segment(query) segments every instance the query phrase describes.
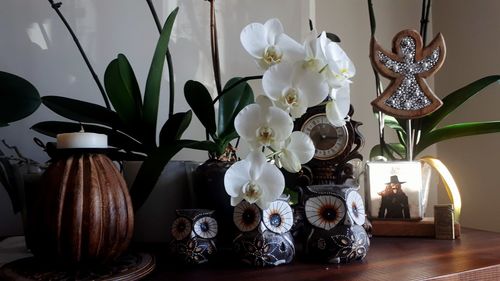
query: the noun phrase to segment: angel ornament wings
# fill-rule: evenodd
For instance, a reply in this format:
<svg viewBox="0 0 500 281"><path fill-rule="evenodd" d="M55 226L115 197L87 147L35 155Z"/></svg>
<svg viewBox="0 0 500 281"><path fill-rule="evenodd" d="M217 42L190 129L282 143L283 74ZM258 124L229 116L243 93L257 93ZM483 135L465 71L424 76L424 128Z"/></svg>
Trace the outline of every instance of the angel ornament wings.
<svg viewBox="0 0 500 281"><path fill-rule="evenodd" d="M434 94L427 84L424 78L428 77L435 73L441 66L444 62L446 50L443 36L439 33L428 46L424 48L421 36L417 31L411 30L404 30L395 35L393 42L393 51L389 52L383 49L373 37L371 43L370 58L375 69L382 75L391 80L390 84L381 95L372 101L372 105L384 113L400 118L411 119L422 117L435 111L442 105L442 101Z"/></svg>

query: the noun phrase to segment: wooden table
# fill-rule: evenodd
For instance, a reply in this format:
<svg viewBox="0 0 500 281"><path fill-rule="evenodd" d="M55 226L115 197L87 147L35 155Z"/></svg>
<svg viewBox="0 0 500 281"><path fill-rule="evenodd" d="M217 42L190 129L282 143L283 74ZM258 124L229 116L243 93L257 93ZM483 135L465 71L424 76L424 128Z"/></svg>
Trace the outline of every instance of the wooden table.
<svg viewBox="0 0 500 281"><path fill-rule="evenodd" d="M291 264L270 268L259 269L239 266L226 266L222 265L185 268L174 266L169 262L159 257L157 263L157 270L145 280L206 281L271 281L354 280L358 281L367 280L377 281L410 280L500 280L500 233L463 229L461 240L440 240L420 238L387 238L377 237L372 239L371 247L365 260L361 262L339 265L307 263L298 260Z"/></svg>

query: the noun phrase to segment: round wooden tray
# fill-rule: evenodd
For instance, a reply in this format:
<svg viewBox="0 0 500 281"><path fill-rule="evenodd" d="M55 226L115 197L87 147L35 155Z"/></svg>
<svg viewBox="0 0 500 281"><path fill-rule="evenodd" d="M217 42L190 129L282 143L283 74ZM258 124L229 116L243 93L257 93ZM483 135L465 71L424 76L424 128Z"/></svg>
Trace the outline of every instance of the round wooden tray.
<svg viewBox="0 0 500 281"><path fill-rule="evenodd" d="M0 268L0 280L13 281L20 281L65 280L81 280L118 281L139 280L150 274L155 268L155 259L153 255L146 253L126 253L110 265L87 266L72 270L62 267L58 267L53 265L42 263L33 257L20 259L7 264Z"/></svg>

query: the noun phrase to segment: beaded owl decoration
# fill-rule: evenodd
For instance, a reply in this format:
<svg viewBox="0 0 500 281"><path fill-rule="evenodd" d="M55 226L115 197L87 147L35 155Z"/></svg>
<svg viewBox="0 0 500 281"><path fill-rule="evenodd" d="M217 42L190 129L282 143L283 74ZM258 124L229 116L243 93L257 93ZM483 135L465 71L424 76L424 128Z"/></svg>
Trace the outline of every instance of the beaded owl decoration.
<svg viewBox="0 0 500 281"><path fill-rule="evenodd" d="M366 255L370 245L369 237L364 227L366 220L365 210L362 198L358 192L359 186L343 185L314 185L303 188L301 202L304 219L304 237L305 239L304 248L306 256L313 259L318 259L323 262L334 263L346 263L355 260L362 260Z"/></svg>
<svg viewBox="0 0 500 281"><path fill-rule="evenodd" d="M282 264L290 263L293 259L295 255L295 248L290 230L293 223L293 211L288 202L288 197L283 197L270 204L269 208L262 210L257 205L242 201L235 207L233 215L234 222L239 231L239 233L233 241L234 252L242 262L250 265L262 267L267 266L276 266Z"/></svg>
<svg viewBox="0 0 500 281"><path fill-rule="evenodd" d="M180 261L187 264L200 264L208 262L210 257L214 255L216 251L215 239L218 231L218 226L217 222L213 217L214 210L196 209L182 209L176 211L177 217L173 222L171 231L172 233L173 239L170 244L170 248L173 255Z"/></svg>

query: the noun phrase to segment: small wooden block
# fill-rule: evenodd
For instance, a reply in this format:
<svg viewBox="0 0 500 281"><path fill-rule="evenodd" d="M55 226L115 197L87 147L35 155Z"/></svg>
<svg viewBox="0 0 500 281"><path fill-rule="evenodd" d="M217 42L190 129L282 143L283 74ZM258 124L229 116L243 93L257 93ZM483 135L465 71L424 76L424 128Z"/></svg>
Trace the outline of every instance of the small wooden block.
<svg viewBox="0 0 500 281"><path fill-rule="evenodd" d="M425 218L420 221L401 221L379 220L371 220L372 228L372 232L373 236L381 236L404 237L427 237L434 238L436 233L435 228L434 222L434 218ZM460 225L456 222L454 226L455 230L455 238L460 238Z"/></svg>
<svg viewBox="0 0 500 281"><path fill-rule="evenodd" d="M435 239L452 240L455 238L454 227L454 209L452 204L446 204L442 205L434 205L435 225Z"/></svg>

